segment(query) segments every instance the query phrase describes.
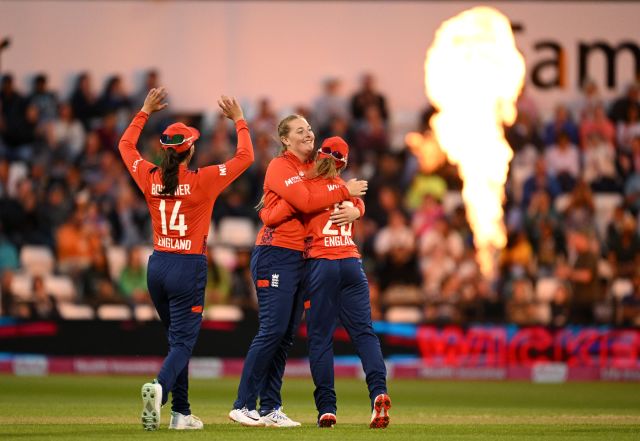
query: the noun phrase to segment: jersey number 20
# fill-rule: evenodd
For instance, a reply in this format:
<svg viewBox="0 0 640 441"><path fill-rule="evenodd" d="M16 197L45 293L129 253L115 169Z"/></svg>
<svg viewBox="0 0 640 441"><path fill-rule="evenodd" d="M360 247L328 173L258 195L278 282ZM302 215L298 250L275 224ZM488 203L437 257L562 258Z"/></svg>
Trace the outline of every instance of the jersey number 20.
<svg viewBox="0 0 640 441"><path fill-rule="evenodd" d="M181 237L186 235L186 231L188 228L185 222L185 218L184 214L179 214L179 209L181 205L181 201L176 201L171 214L169 225L169 229L176 231L179 231L179 234ZM161 198L159 206L159 210L161 215L161 226L163 235L167 235L167 226L165 210L166 206L165 200ZM178 219L179 223L177 225L175 220Z"/></svg>
<svg viewBox="0 0 640 441"><path fill-rule="evenodd" d="M353 224L351 223L341 226L339 232L337 229L333 229L333 223L329 219L323 229L322 233L325 235L330 235L335 236L339 234L342 236L352 236L352 228ZM350 201L345 201L341 203L345 206L353 207L355 205ZM337 210L340 204L334 204L334 210Z"/></svg>

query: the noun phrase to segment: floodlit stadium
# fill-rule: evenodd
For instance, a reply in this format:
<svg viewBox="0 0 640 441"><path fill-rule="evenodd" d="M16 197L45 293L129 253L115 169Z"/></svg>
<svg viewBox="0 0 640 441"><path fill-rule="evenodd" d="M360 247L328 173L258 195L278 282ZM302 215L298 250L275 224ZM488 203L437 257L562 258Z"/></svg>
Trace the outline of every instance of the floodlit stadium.
<svg viewBox="0 0 640 441"><path fill-rule="evenodd" d="M636 440L640 431L640 45L637 29L640 4L633 2L312 1L6 0L0 3L0 439L173 439L179 429L196 439L435 439L517 439Z"/></svg>

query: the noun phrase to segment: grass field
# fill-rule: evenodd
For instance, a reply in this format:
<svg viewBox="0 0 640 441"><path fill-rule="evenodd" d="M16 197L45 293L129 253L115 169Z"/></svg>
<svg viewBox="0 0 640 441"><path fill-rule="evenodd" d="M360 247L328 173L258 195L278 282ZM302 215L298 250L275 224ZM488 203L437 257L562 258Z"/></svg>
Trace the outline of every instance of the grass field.
<svg viewBox="0 0 640 441"><path fill-rule="evenodd" d="M393 402L390 427L385 430L368 430L369 406L364 382L356 380L340 380L337 385L338 401L338 425L332 430L316 428L312 392L313 386L309 380L286 379L283 393L286 413L303 423L303 427L294 429L246 428L231 423L226 416L235 395L238 379L191 380L191 408L206 424L203 432L175 432L167 430L169 411L167 407L163 408L162 429L156 432L144 432L139 422L140 405L139 390L146 377L114 377L60 376L33 378L0 375L0 440L78 440L83 439L136 440L199 439L268 441L329 439L334 440L561 440L640 440L640 383L571 383L559 385L544 385L521 382L440 382L391 380L390 392Z"/></svg>

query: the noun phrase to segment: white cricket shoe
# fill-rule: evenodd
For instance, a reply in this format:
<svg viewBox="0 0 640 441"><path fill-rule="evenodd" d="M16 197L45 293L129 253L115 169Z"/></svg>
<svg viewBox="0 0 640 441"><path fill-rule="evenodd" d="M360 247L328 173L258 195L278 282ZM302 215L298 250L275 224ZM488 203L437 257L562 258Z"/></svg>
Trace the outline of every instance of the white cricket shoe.
<svg viewBox="0 0 640 441"><path fill-rule="evenodd" d="M268 414L261 418L265 425L269 427L300 427L302 423L291 420L282 410L282 406L273 410Z"/></svg>
<svg viewBox="0 0 640 441"><path fill-rule="evenodd" d="M239 423L244 426L255 427L262 427L266 425L262 420L257 410L253 410L249 411L246 407L244 407L240 409L234 409L229 412L229 419L235 422Z"/></svg>
<svg viewBox="0 0 640 441"><path fill-rule="evenodd" d="M388 412L391 407L391 402L390 397L386 394L379 394L374 401L374 408L372 412L371 422L369 428L386 428L389 424L390 420Z"/></svg>
<svg viewBox="0 0 640 441"><path fill-rule="evenodd" d="M143 407L141 416L141 420L144 430L153 431L158 429L160 425L161 408L162 398L162 386L157 383L145 383L142 387L141 392Z"/></svg>
<svg viewBox="0 0 640 441"><path fill-rule="evenodd" d="M184 415L178 412L172 411L169 425L169 429L182 430L198 430L203 429L203 422L199 418L192 414L188 415Z"/></svg>

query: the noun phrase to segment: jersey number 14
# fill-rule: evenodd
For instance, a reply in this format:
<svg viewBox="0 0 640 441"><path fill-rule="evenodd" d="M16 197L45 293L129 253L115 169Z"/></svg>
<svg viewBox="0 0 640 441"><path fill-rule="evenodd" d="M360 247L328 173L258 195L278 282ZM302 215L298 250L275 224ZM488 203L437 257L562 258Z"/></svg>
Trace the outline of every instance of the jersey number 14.
<svg viewBox="0 0 640 441"><path fill-rule="evenodd" d="M179 235L182 237L186 235L186 231L188 228L185 222L185 218L184 214L179 214L179 209L181 205L181 201L176 201L172 210L169 225L169 230L179 231ZM163 235L168 235L167 228L166 215L165 210L166 206L166 202L164 199L160 199L159 209L161 217L161 226ZM178 220L179 224L176 224L176 220Z"/></svg>

